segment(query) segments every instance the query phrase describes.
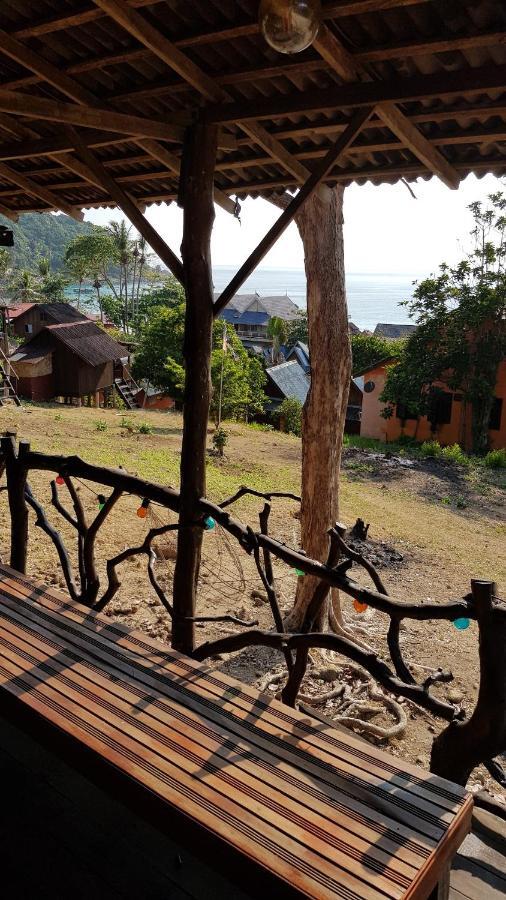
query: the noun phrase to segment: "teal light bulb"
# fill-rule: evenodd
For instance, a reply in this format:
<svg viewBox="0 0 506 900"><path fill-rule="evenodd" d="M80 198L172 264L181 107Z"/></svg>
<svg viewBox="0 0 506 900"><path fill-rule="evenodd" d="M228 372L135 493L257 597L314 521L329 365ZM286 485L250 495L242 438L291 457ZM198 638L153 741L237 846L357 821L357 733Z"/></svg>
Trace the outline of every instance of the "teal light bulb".
<svg viewBox="0 0 506 900"><path fill-rule="evenodd" d="M204 526L205 530L213 530L215 527L216 523L214 519L210 516L209 516L204 519Z"/></svg>
<svg viewBox="0 0 506 900"><path fill-rule="evenodd" d="M463 617L456 619L453 623L455 628L459 630L466 630L470 625L470 619Z"/></svg>

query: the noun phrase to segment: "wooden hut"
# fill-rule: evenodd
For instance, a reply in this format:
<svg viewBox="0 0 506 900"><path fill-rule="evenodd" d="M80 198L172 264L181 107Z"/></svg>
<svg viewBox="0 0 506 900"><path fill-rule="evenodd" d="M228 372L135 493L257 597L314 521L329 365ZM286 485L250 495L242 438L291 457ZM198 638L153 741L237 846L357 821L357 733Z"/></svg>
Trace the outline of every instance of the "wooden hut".
<svg viewBox="0 0 506 900"><path fill-rule="evenodd" d="M59 397L81 399L86 396L93 396L97 406L105 390L114 386L117 367L125 356L125 348L114 340L93 322L79 321L44 326L33 338L19 347L10 359L18 381L18 392L20 396L35 400L49 400Z"/></svg>

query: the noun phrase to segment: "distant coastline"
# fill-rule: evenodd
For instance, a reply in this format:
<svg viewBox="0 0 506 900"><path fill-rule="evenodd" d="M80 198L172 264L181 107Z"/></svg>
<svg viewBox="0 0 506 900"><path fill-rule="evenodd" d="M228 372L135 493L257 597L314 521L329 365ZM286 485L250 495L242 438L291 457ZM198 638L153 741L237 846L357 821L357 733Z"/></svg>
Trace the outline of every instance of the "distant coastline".
<svg viewBox="0 0 506 900"><path fill-rule="evenodd" d="M401 304L412 297L414 283L421 275L389 273L350 273L346 275L349 317L359 328L373 330L378 322L403 324L411 321L406 308ZM260 267L256 270L241 289L240 293L252 293L256 291L265 295L286 294L303 309L306 305L306 284L304 270L300 269ZM223 289L235 273L236 266L215 266L213 272L215 291Z"/></svg>

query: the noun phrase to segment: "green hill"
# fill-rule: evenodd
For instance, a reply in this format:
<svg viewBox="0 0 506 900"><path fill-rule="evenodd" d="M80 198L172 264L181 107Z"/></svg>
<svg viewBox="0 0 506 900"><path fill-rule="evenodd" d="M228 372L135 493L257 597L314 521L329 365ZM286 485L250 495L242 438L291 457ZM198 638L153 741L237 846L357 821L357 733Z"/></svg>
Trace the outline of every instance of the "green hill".
<svg viewBox="0 0 506 900"><path fill-rule="evenodd" d="M4 217L0 215L0 224L12 229L14 236L14 246L11 251L14 266L20 268L31 268L37 258L42 256L50 259L53 271L61 268L65 250L70 241L77 236L91 232L96 226L86 222L81 223L63 214L55 215L48 213L26 213L19 216L18 223L13 223Z"/></svg>

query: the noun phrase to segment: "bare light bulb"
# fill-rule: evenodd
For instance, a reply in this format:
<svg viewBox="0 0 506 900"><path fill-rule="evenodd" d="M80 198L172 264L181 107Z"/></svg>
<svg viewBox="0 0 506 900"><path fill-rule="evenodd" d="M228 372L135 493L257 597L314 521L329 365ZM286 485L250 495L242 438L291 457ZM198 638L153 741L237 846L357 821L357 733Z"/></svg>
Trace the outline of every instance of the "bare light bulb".
<svg viewBox="0 0 506 900"><path fill-rule="evenodd" d="M277 51L286 54L293 54L298 53L310 46L316 37L322 20L322 13L320 0L262 0L259 12L259 21L262 32L268 44Z"/></svg>

